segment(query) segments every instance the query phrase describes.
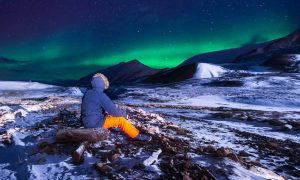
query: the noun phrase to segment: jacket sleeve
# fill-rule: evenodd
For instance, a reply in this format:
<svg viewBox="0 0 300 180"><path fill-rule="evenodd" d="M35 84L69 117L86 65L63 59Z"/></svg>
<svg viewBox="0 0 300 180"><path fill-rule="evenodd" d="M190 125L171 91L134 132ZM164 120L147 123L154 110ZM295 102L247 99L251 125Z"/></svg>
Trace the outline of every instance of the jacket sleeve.
<svg viewBox="0 0 300 180"><path fill-rule="evenodd" d="M103 107L105 111L107 111L109 115L116 116L122 116L126 118L127 117L126 113L122 110L116 107L116 106L111 100L104 92L102 96L101 95L102 101L102 107Z"/></svg>

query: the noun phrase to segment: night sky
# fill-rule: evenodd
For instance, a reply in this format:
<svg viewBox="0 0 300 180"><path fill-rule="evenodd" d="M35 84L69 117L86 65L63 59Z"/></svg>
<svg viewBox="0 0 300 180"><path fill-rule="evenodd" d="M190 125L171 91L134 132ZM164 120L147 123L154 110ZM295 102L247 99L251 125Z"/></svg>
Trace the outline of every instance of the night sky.
<svg viewBox="0 0 300 180"><path fill-rule="evenodd" d="M205 52L243 46L247 44L256 43L272 40L286 35L300 27L300 0L294 0L104 0L0 0L0 57L5 57L17 61L1 61L0 79L31 80L75 79L94 71L120 62L137 59L147 65L157 68L175 66L192 56Z"/></svg>

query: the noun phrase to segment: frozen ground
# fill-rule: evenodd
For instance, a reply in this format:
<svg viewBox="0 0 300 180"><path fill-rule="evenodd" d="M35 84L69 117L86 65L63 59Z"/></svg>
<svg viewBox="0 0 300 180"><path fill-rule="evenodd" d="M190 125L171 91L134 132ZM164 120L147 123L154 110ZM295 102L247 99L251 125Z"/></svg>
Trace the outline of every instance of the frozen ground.
<svg viewBox="0 0 300 180"><path fill-rule="evenodd" d="M53 139L57 130L66 127L77 128L81 126L79 122L80 111L81 93L78 88L66 88L36 83L0 82L0 179L97 179L108 178L123 179L144 178L148 179L165 178L171 179L182 178L200 179L199 177L222 179L283 179L279 176L297 180L300 176L300 109L300 74L231 72L224 74L220 77L207 79L194 79L181 83L158 86L148 86L123 87L127 90L116 99L131 117L131 121L139 127L142 132L152 134L153 140L149 143L143 143L130 140L126 138L118 131L112 131L110 140L90 145L85 153L83 162L75 162L71 155L78 145L73 143L65 144L56 143ZM93 168L97 162L102 168Z"/></svg>
<svg viewBox="0 0 300 180"><path fill-rule="evenodd" d="M201 145L211 145L214 147L232 148L237 154L243 154L253 161L260 165L290 179L298 179L300 176L300 162L299 158L300 136L300 73L295 73L291 74L271 73L232 72L221 77L217 78L191 80L181 83L152 87L146 86L127 88L129 90L120 96L119 102L134 107L138 107L150 112L159 114L171 121L193 132L196 142ZM200 157L195 158L196 162L212 170L216 168L213 161L209 162L207 157ZM244 171L239 173L243 178ZM237 172L239 168L237 168L233 171Z"/></svg>

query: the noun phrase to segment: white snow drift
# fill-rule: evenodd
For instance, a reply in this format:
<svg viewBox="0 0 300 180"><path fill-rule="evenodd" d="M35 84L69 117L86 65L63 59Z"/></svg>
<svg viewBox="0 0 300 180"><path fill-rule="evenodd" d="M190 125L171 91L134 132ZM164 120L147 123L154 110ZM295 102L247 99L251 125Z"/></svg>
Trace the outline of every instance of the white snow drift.
<svg viewBox="0 0 300 180"><path fill-rule="evenodd" d="M207 78L219 77L227 71L226 69L220 66L215 65L206 63L198 63L196 73L194 74L194 78L198 79Z"/></svg>
<svg viewBox="0 0 300 180"><path fill-rule="evenodd" d="M56 87L57 86L50 85L34 82L30 82L12 81L0 81L0 90L40 90L50 88Z"/></svg>

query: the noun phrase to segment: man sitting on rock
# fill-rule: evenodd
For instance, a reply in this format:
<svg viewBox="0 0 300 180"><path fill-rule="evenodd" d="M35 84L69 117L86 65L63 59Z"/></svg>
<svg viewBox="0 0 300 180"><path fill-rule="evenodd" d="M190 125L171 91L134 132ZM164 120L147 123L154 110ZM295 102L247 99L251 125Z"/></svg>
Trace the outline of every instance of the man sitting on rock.
<svg viewBox="0 0 300 180"><path fill-rule="evenodd" d="M82 101L81 110L81 114L82 120L84 127L89 128L96 128L101 127L107 129L115 127L118 127L130 137L138 140L147 141L151 141L151 136L143 135L145 134L140 134L138 129L132 125L130 121L126 118L127 116L125 112L118 108L116 106L111 100L103 91L109 88L109 82L106 76L100 73L98 73L93 76L91 83L92 85L92 89L88 90L83 97Z"/></svg>

